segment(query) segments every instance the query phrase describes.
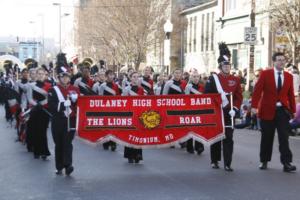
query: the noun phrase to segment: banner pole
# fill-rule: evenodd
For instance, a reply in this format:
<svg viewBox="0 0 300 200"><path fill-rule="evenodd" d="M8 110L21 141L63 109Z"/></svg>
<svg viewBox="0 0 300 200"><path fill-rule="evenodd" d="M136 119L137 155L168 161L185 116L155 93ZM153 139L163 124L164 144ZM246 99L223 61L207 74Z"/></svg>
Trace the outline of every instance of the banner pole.
<svg viewBox="0 0 300 200"><path fill-rule="evenodd" d="M68 112L67 119L67 130L69 133L70 129L70 119L69 108L70 110L69 106L65 109L67 109L67 114ZM70 100L69 95L67 95L67 100Z"/></svg>
<svg viewBox="0 0 300 200"><path fill-rule="evenodd" d="M233 110L233 95L231 91L230 96L230 100L231 110ZM230 128L234 129L234 116L231 116L231 125L232 127Z"/></svg>

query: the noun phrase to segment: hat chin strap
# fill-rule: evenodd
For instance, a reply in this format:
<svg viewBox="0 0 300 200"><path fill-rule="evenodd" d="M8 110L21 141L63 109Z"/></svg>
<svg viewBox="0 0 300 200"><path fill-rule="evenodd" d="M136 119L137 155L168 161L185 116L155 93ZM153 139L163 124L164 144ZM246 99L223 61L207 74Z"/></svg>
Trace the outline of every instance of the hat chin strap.
<svg viewBox="0 0 300 200"><path fill-rule="evenodd" d="M223 69L221 67L221 72L226 75L229 75L230 73L231 72L225 73Z"/></svg>

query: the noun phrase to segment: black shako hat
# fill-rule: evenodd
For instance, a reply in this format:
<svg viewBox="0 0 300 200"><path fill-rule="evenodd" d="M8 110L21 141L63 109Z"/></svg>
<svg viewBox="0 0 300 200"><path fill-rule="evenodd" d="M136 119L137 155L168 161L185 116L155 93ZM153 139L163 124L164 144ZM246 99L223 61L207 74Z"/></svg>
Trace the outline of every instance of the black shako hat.
<svg viewBox="0 0 300 200"><path fill-rule="evenodd" d="M223 42L219 43L219 55L218 62L220 67L223 64L230 64L231 56L231 55L230 51L225 43L226 42Z"/></svg>
<svg viewBox="0 0 300 200"><path fill-rule="evenodd" d="M56 71L59 77L68 76L70 77L71 76L67 69L68 68L66 68L63 66L59 67L56 67Z"/></svg>

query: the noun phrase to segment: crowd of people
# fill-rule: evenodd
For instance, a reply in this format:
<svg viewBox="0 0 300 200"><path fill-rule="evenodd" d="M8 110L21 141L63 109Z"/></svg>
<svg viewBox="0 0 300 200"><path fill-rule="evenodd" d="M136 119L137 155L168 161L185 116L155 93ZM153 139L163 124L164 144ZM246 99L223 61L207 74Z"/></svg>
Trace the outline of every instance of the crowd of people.
<svg viewBox="0 0 300 200"><path fill-rule="evenodd" d="M278 120L289 122L290 116L285 113L295 114L296 109L293 105L295 98L291 82L293 76L286 72L280 81L275 84L274 90L279 86L280 94L273 93L266 97L274 99L274 105L264 112L265 108L259 107L263 104L270 87L265 86L271 79L266 80L264 73L274 73L273 68L258 73L254 83L254 90L252 102L242 104L243 100L241 81L240 77L231 74L230 52L225 43L220 44L219 73L213 73L208 77L203 77L195 70L190 73L183 73L181 69L175 69L170 76L163 74L153 74L153 69L149 66L145 67L142 73L130 68L124 73L117 74L103 65L92 67L88 62L78 65L79 72L75 74L72 73L72 66L66 62L65 55L61 53L57 57L56 68L43 65L37 68L35 63L29 63L26 68L22 69L18 80L13 80L8 72L1 77L1 97L6 109L6 120L12 122L15 118L17 133L17 140L25 144L28 152L32 152L34 158L46 160L50 153L48 146L47 129L51 127L52 137L55 144L55 154L56 174L61 175L65 169L65 175L70 175L74 169L72 162L73 141L75 133L76 115L76 104L79 96L95 95L112 96L121 95L125 96L148 95L181 95L211 93L217 93L221 94L225 128L225 139L210 146L211 162L211 167L218 170L221 157L221 153L223 149L224 170L232 172L233 136L232 119L238 116L242 116L242 123L236 124L234 128L245 128L252 124L262 131L261 154L261 164L260 169L266 169L271 156L274 135L274 131L277 127L279 137L281 160L286 172L296 171L296 167L292 164L292 154L288 145L288 138L289 132L286 128L287 124L283 123L279 126ZM139 163L143 158L143 150L125 146L124 157L131 163ZM204 150L204 146L201 142L190 139L180 145L189 153L200 155ZM274 67L282 72L282 61L277 59L284 59L281 53L273 55ZM113 151L117 150L117 144L113 141L103 142L103 149ZM293 127L298 127L300 115L300 105L297 105L297 118L290 121ZM233 100L229 99L230 92Z"/></svg>

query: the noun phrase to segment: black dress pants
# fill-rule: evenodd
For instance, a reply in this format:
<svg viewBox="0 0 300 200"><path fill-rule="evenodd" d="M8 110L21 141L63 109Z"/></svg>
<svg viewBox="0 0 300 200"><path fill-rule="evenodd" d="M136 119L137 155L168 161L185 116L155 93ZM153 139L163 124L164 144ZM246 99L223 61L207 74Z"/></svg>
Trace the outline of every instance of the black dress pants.
<svg viewBox="0 0 300 200"><path fill-rule="evenodd" d="M223 151L224 165L229 166L230 166L232 161L233 147L234 143L233 139L233 135L234 129L230 128L225 128L225 139L214 144L210 146L211 154L211 162L213 163L217 162L221 160L221 145L223 145ZM231 117L228 113L229 111L228 109L224 109L223 111L224 115L224 122L226 126L232 125L231 124Z"/></svg>
<svg viewBox="0 0 300 200"><path fill-rule="evenodd" d="M74 130L70 131L67 130L67 118L63 117L55 117L55 115L52 119L52 127L51 125L53 139L55 144L55 162L56 168L57 170L61 170L70 166L72 166L72 159L73 147L72 142L74 138L75 132ZM71 126L71 127L75 127L75 118L71 118L70 122Z"/></svg>
<svg viewBox="0 0 300 200"><path fill-rule="evenodd" d="M287 110L286 111L284 107L277 107L276 109L275 118L272 120L261 120L261 133L260 156L260 161L262 162L266 162L271 161L272 155L274 137L275 133L275 128L277 131L279 144L280 158L282 164L288 163L292 162L292 153L289 147L289 130L290 132L289 124L290 116Z"/></svg>

